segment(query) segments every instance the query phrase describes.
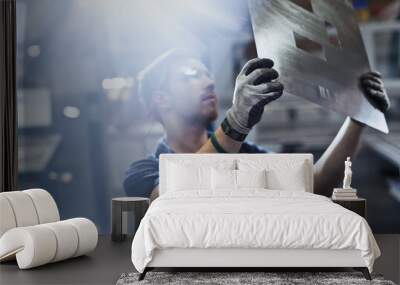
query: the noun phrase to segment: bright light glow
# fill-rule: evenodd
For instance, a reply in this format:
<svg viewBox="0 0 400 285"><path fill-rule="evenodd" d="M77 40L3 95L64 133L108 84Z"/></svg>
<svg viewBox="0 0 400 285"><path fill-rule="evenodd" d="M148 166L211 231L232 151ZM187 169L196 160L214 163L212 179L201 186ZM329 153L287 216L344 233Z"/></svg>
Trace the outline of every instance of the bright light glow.
<svg viewBox="0 0 400 285"><path fill-rule="evenodd" d="M73 119L79 118L80 114L80 112L79 108L72 106L66 106L65 108L64 106L63 113L65 117Z"/></svg>
<svg viewBox="0 0 400 285"><path fill-rule="evenodd" d="M102 85L103 89L108 90L115 89L119 89L132 87L134 83L134 79L130 77L126 78L118 77L115 78L105 79L102 81Z"/></svg>
<svg viewBox="0 0 400 285"><path fill-rule="evenodd" d="M39 45L32 45L28 47L27 52L30 57L34 58L39 56L41 52L41 49Z"/></svg>
<svg viewBox="0 0 400 285"><path fill-rule="evenodd" d="M68 184L69 183L73 180L73 176L72 173L68 172L65 172L61 174L60 180L64 183Z"/></svg>

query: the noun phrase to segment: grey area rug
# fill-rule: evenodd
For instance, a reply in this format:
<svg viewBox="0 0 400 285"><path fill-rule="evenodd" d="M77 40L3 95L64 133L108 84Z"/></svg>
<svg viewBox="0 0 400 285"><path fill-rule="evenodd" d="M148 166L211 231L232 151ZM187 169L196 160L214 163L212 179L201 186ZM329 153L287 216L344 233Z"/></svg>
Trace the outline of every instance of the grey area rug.
<svg viewBox="0 0 400 285"><path fill-rule="evenodd" d="M129 285L138 284L142 285L149 284L155 284L159 285L168 284L176 285L191 284L211 284L216 285L220 284L224 285L241 284L271 284L275 285L308 284L326 284L330 285L365 284L396 285L392 281L384 280L382 276L378 275L372 275L373 281L366 280L360 272L148 272L144 280L138 281L138 273L132 273L122 274L116 284L119 285Z"/></svg>

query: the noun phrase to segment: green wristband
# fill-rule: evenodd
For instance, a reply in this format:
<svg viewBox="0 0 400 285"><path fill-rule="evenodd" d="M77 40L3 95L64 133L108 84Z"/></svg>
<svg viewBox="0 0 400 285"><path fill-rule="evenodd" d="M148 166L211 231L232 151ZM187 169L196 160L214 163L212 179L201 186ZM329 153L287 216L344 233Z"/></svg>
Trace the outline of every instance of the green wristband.
<svg viewBox="0 0 400 285"><path fill-rule="evenodd" d="M219 143L216 137L214 132L213 134L212 134L210 139L213 146L218 153L228 153Z"/></svg>

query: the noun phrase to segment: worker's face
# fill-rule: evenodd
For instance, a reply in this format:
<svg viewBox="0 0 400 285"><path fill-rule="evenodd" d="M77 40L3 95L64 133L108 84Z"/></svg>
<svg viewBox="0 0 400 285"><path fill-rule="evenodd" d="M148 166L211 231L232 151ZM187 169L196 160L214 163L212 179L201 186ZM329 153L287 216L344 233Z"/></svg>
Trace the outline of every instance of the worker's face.
<svg viewBox="0 0 400 285"><path fill-rule="evenodd" d="M171 66L169 71L167 91L167 98L169 107L172 112L175 112L184 119L194 122L207 124L213 121L217 118L217 99L213 77L205 65L196 59L182 59Z"/></svg>

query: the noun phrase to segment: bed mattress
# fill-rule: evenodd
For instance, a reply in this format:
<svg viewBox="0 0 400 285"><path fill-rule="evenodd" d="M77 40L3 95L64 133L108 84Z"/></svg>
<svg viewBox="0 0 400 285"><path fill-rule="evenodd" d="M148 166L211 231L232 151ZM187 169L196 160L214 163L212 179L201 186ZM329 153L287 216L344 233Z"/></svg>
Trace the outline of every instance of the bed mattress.
<svg viewBox="0 0 400 285"><path fill-rule="evenodd" d="M249 189L231 192L228 191L210 195L199 195L197 191L172 192L163 194L153 202L141 222L132 244L132 261L137 271L142 272L153 258L156 250L177 248L182 249L219 249L223 248L240 249L306 249L359 250L366 265L371 273L374 261L380 255L380 251L372 234L370 227L364 218L334 203L326 197L310 193L297 191L284 191L260 189Z"/></svg>

